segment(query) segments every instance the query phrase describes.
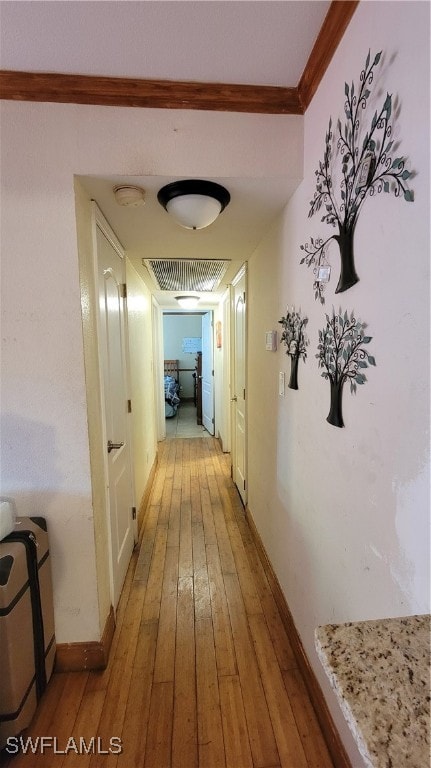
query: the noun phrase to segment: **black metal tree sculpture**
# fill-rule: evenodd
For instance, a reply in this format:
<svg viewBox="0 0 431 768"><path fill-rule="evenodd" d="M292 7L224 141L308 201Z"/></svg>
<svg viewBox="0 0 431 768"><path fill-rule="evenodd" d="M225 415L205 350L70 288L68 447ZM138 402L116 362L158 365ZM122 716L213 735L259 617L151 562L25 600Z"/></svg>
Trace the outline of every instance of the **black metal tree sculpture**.
<svg viewBox="0 0 431 768"><path fill-rule="evenodd" d="M333 309L332 319L326 314L327 323L325 328L319 331L319 340L317 357L319 368L323 369L321 375L330 382L330 410L326 421L337 427L344 427L342 412L342 393L345 382L350 380L350 389L352 393L356 393L357 385L363 385L367 378L362 371L370 365L375 366L375 359L362 347L370 342L372 337L365 335L364 331L366 324L355 318L352 311L350 317L340 309L338 316Z"/></svg>
<svg viewBox="0 0 431 768"><path fill-rule="evenodd" d="M338 118L336 136L334 137L331 117L325 139L324 156L316 171L316 190L310 203L309 218L321 210L325 211L321 221L338 229L337 234L333 234L326 239L310 237L310 241L299 247L305 252L301 262L313 267L316 278L314 283L315 297L324 303L323 284L319 279L319 269L325 265L326 249L331 240L337 241L340 250L341 270L335 293L343 292L359 281L355 268L353 242L355 229L360 211L366 198L380 192L393 193L396 197L403 196L406 201L412 202L415 196L406 183L412 174L405 167L406 159L402 157L392 157L397 148L392 137L392 96L388 93L380 110L376 110L366 129L364 124L374 76L374 71L380 60L382 52L376 54L371 64L369 51L356 93L353 81L350 88L345 82L345 122L343 126ZM335 156L341 164L341 175L339 186L341 200L337 198L334 182L334 166ZM334 145L336 140L336 150L334 158Z"/></svg>
<svg viewBox="0 0 431 768"><path fill-rule="evenodd" d="M304 330L308 322L308 318L304 318L293 307L291 311L287 310L286 316L281 318L279 322L283 326L283 330L280 341L286 345L286 354L290 356L291 362L291 372L288 387L292 389L298 389L298 362L301 357L305 361L307 354L306 348L309 342Z"/></svg>

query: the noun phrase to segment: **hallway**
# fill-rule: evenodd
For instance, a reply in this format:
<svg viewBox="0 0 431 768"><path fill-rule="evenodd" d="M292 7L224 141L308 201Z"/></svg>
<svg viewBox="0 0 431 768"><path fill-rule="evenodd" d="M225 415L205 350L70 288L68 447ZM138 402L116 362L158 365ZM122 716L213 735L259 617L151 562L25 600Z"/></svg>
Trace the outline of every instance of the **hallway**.
<svg viewBox="0 0 431 768"><path fill-rule="evenodd" d="M252 540L239 497L230 478L229 455L222 454L218 442L212 438L168 439L161 444L158 468L146 514L141 542L133 555L120 602L108 669L100 672L54 674L28 736L57 736L57 750L64 750L69 738L90 740L92 736L101 737L103 749L108 752L110 737L121 737L123 754L53 754L52 749L11 759L6 765L50 768L112 766L140 768L331 768L332 764L298 670L275 603Z"/></svg>

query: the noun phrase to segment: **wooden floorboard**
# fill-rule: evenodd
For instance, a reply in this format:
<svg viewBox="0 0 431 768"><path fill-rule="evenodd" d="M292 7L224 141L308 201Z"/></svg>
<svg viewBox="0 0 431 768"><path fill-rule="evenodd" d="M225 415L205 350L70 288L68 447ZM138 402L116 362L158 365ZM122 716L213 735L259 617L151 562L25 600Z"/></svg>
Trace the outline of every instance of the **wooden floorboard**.
<svg viewBox="0 0 431 768"><path fill-rule="evenodd" d="M160 445L158 464L143 523L140 544L134 552L117 611L117 622L108 666L104 671L54 674L26 737L50 736L57 739L57 755L52 750L1 758L7 768L254 768L332 768L331 761L246 520L239 496L231 480L229 456L222 453L218 442L212 438L168 439ZM98 754L64 750L69 740L89 746L92 738ZM110 751L112 736L122 740L122 753Z"/></svg>
<svg viewBox="0 0 431 768"><path fill-rule="evenodd" d="M193 578L189 577L183 577L178 580L177 624L175 666L174 711L172 742L172 768L183 768L187 765L191 768L199 768L197 736L196 667L194 594Z"/></svg>

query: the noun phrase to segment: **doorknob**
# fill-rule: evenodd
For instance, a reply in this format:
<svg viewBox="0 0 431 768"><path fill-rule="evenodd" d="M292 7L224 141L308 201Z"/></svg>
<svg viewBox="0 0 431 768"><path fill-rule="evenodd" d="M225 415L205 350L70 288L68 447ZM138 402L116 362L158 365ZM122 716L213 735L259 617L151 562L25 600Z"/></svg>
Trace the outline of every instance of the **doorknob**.
<svg viewBox="0 0 431 768"><path fill-rule="evenodd" d="M124 444L124 442L116 443L114 443L110 440L108 440L107 449L109 454L112 450L121 448Z"/></svg>
<svg viewBox="0 0 431 768"><path fill-rule="evenodd" d="M231 402L237 402L237 396L235 396L231 398Z"/></svg>

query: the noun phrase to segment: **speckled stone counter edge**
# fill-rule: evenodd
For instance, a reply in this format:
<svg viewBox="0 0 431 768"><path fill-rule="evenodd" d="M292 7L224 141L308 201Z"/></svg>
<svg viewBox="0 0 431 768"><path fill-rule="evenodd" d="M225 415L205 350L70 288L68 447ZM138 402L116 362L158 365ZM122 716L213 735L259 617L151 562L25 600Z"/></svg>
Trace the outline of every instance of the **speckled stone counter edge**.
<svg viewBox="0 0 431 768"><path fill-rule="evenodd" d="M385 755L379 755L378 739L374 740L365 734L371 722L364 722L364 733L357 713L353 711L348 701L349 693L343 686L346 682L342 669L339 676L333 666L342 664L345 651L349 651L349 645L354 654L359 637L371 641L370 657L366 663L375 670L376 656L381 656L383 638L387 638L388 633L400 637L400 646L404 646L401 638L418 639L419 647L417 663L421 668L417 670L422 676L422 680L427 680L429 684L430 615L423 615L341 624L318 627L315 632L315 644L319 658L337 697L340 707L358 746L367 768L374 768L389 764ZM417 760L410 764L422 766L425 752L429 753L429 712L428 714L428 726L423 745L414 744L414 751L418 751ZM361 645L361 664L364 660L365 645ZM389 686L389 692L397 689L398 683ZM348 662L350 667L352 657L347 653ZM388 673L384 679L390 681Z"/></svg>

